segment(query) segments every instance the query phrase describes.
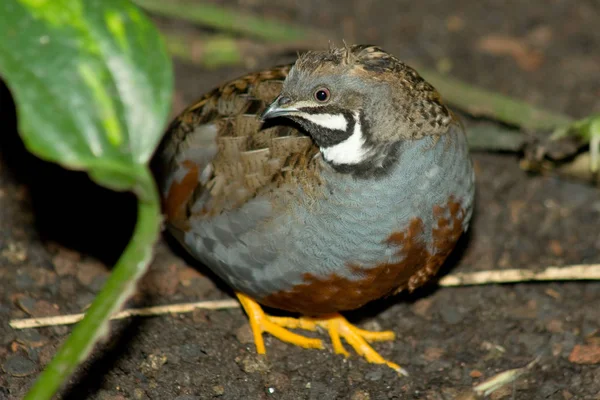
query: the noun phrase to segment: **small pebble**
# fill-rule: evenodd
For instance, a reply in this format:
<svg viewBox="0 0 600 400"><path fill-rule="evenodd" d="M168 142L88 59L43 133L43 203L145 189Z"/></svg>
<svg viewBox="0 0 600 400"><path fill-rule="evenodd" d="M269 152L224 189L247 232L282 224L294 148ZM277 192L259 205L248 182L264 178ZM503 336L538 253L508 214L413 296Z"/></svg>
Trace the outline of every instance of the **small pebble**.
<svg viewBox="0 0 600 400"><path fill-rule="evenodd" d="M76 274L77 279L81 284L85 286L89 286L93 282L96 277L101 276L108 276L108 269L102 263L93 261L87 261L79 263Z"/></svg>
<svg viewBox="0 0 600 400"><path fill-rule="evenodd" d="M63 336L68 334L69 332L70 334L70 330L69 326L61 325L59 326L55 326L50 328L54 335L59 336Z"/></svg>
<svg viewBox="0 0 600 400"><path fill-rule="evenodd" d="M76 275L77 271L77 266L80 261L81 257L80 253L61 247L58 252L53 258L52 263L56 272L59 276Z"/></svg>
<svg viewBox="0 0 600 400"><path fill-rule="evenodd" d="M309 399L312 400L333 399L338 398L336 389L332 385L328 385L322 382L316 381L312 383L310 390Z"/></svg>
<svg viewBox="0 0 600 400"><path fill-rule="evenodd" d="M534 354L539 351L543 349L547 346L547 341L546 337L540 334L526 333L520 333L517 338L517 342L525 346L526 350L529 354Z"/></svg>
<svg viewBox="0 0 600 400"><path fill-rule="evenodd" d="M563 322L560 320L556 319L552 319L546 324L546 328L549 332L556 333L560 333L564 331Z"/></svg>
<svg viewBox="0 0 600 400"><path fill-rule="evenodd" d="M17 264L22 263L28 259L27 248L26 244L19 242L15 242L10 239L0 253L0 255L7 259L7 260L13 264Z"/></svg>
<svg viewBox="0 0 600 400"><path fill-rule="evenodd" d="M203 346L197 343L189 343L179 346L179 354L182 360L188 362L198 362L200 358L206 355Z"/></svg>
<svg viewBox="0 0 600 400"><path fill-rule="evenodd" d="M268 366L265 361L264 357L248 355L242 358L236 358L236 361L242 370L247 373L264 372L268 371Z"/></svg>
<svg viewBox="0 0 600 400"><path fill-rule="evenodd" d="M472 370L469 375L473 378L479 378L483 375L481 371L477 370Z"/></svg>
<svg viewBox="0 0 600 400"><path fill-rule="evenodd" d="M155 371L157 371L161 369L163 365L167 362L167 356L160 354L150 354L140 365L140 369L143 373L147 375L151 374Z"/></svg>
<svg viewBox="0 0 600 400"><path fill-rule="evenodd" d="M110 391L101 389L98 393L97 398L101 400L128 400L124 395L120 394L115 394Z"/></svg>
<svg viewBox="0 0 600 400"><path fill-rule="evenodd" d="M353 400L370 400L370 394L367 392L363 390L357 390L352 394L350 399Z"/></svg>
<svg viewBox="0 0 600 400"><path fill-rule="evenodd" d="M426 360L431 362L432 361L439 360L445 353L444 349L436 347L427 347L424 352L423 357Z"/></svg>
<svg viewBox="0 0 600 400"><path fill-rule="evenodd" d="M225 392L225 390L223 386L221 385L216 385L211 389L213 389L213 393L217 396L222 396Z"/></svg>
<svg viewBox="0 0 600 400"><path fill-rule="evenodd" d="M362 373L356 369L350 369L348 373L348 384L352 385L356 383L361 382L365 379Z"/></svg>
<svg viewBox="0 0 600 400"><path fill-rule="evenodd" d="M77 283L74 278L70 277L64 277L60 279L58 291L62 297L67 299L71 299L75 297L77 292Z"/></svg>
<svg viewBox="0 0 600 400"><path fill-rule="evenodd" d="M19 377L23 377L31 375L36 372L37 368L36 364L30 360L22 356L18 355L13 355L6 360L2 366L2 370L8 374L12 376Z"/></svg>
<svg viewBox="0 0 600 400"><path fill-rule="evenodd" d="M88 285L88 289L92 291L94 293L98 293L104 286L109 276L105 275L99 275L94 277L90 284Z"/></svg>
<svg viewBox="0 0 600 400"><path fill-rule="evenodd" d="M133 394L133 398L136 400L142 400L146 398L148 398L147 397L144 390L140 388L135 388Z"/></svg>
<svg viewBox="0 0 600 400"><path fill-rule="evenodd" d="M33 287L35 287L35 281L31 276L24 274L18 274L16 277L15 282L15 286L17 290L22 290L29 289Z"/></svg>
<svg viewBox="0 0 600 400"><path fill-rule="evenodd" d="M44 300L35 300L27 296L20 296L17 300L17 304L23 311L32 316L37 317L41 317L54 316L59 315L59 309L57 305Z"/></svg>
<svg viewBox="0 0 600 400"><path fill-rule="evenodd" d="M459 323L463 320L465 315L461 313L457 306L453 304L443 303L437 310L441 317L447 324L454 325Z"/></svg>
<svg viewBox="0 0 600 400"><path fill-rule="evenodd" d="M43 346L47 342L47 338L41 335L38 331L34 330L25 330L17 332L16 341L30 347L38 347Z"/></svg>
<svg viewBox="0 0 600 400"><path fill-rule="evenodd" d="M148 358L149 364L151 368L155 370L159 370L167 361L167 357L164 355L160 355L152 354L148 356Z"/></svg>
<svg viewBox="0 0 600 400"><path fill-rule="evenodd" d="M171 296L176 293L179 283L177 272L177 266L173 264L168 267L169 268L151 270L143 277L140 283L140 290L145 293L150 293L154 295L165 296Z"/></svg>
<svg viewBox="0 0 600 400"><path fill-rule="evenodd" d="M371 320L364 322L361 327L363 329L376 332L378 331L382 331L383 330L380 323L376 320L375 319L371 319Z"/></svg>
<svg viewBox="0 0 600 400"><path fill-rule="evenodd" d="M255 341L254 340L253 334L249 324L245 323L239 327L236 331L235 335L237 340L242 344L251 344Z"/></svg>
<svg viewBox="0 0 600 400"><path fill-rule="evenodd" d="M383 374L381 369L376 369L369 372L365 375L365 378L372 381L378 381L382 379Z"/></svg>
<svg viewBox="0 0 600 400"><path fill-rule="evenodd" d="M569 357L569 362L577 364L600 364L600 346L596 345L585 345L577 344L573 349Z"/></svg>
<svg viewBox="0 0 600 400"><path fill-rule="evenodd" d="M430 314L431 307L433 303L433 300L428 298L423 298L418 300L411 306L413 313L414 313L419 316L425 318L430 319L431 315Z"/></svg>
<svg viewBox="0 0 600 400"><path fill-rule="evenodd" d="M19 296L17 300L17 304L19 308L20 308L28 314L32 315L32 310L34 309L36 301L32 298L28 296Z"/></svg>
<svg viewBox="0 0 600 400"><path fill-rule="evenodd" d="M290 378L283 373L279 372L272 372L267 376L266 383L266 387L276 389L277 391L284 392L289 388L290 384ZM274 392L270 392L271 394Z"/></svg>
<svg viewBox="0 0 600 400"><path fill-rule="evenodd" d="M177 275L180 282L184 287L189 287L196 280L202 276L197 269L186 266L184 266L177 271Z"/></svg>

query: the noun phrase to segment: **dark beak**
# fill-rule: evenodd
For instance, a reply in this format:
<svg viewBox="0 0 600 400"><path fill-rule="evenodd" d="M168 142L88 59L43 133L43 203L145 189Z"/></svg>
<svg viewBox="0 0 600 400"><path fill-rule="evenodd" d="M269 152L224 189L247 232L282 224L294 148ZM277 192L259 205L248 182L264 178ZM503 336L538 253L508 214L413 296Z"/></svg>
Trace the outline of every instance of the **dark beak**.
<svg viewBox="0 0 600 400"><path fill-rule="evenodd" d="M289 97L280 95L267 107L260 117L262 121L282 116L286 116L294 113L298 111L296 108L289 106L292 102Z"/></svg>

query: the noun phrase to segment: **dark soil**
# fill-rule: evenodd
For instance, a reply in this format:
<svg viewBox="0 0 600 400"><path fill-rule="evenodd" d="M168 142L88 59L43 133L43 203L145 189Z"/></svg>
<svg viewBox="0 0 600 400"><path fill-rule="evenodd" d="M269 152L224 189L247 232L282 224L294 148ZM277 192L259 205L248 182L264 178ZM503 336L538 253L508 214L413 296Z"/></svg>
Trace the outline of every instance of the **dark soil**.
<svg viewBox="0 0 600 400"><path fill-rule="evenodd" d="M540 355L541 363L526 376L490 396L495 399L600 399L600 359L588 365L571 353L578 344L600 354L600 282L551 283L452 288L430 287L377 303L349 315L362 326L394 330L399 337L393 342L374 345L384 356L402 365L412 376L403 379L384 366L368 364L353 353L347 360L331 351L301 350L267 336L267 358L259 357L248 339L247 319L241 310L207 311L115 322L109 340L101 345L60 396L65 399L331 399L453 399L461 392L504 370L521 367ZM225 2L258 13L330 30L334 41L377 43L410 63L449 70L456 77L577 118L600 112L600 4L595 0L542 0L507 3L499 0L407 1L346 1L342 0L230 1ZM81 173L66 171L28 155L16 133L14 115L5 90L2 97L2 130L0 144L0 399L20 399L70 331L68 326L18 331L9 327L8 319L82 312L102 286L112 264L128 240L135 218L134 198L98 188ZM519 169L516 155L474 153L478 186L477 207L472 229L445 267L444 273L513 268L541 269L547 266L600 262L600 195L596 188L551 177L528 175ZM129 306L137 306L229 298L232 294L203 269L180 255L175 246L160 242L156 259ZM177 62L176 67L177 90L174 112L217 84L248 71L242 67L209 71ZM254 69L283 61L260 59Z"/></svg>

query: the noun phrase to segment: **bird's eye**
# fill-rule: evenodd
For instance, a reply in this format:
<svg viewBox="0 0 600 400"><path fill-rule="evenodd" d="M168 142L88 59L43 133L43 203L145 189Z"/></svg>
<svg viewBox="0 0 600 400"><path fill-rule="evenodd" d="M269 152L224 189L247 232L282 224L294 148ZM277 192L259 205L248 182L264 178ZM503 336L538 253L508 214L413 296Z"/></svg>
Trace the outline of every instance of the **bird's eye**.
<svg viewBox="0 0 600 400"><path fill-rule="evenodd" d="M326 88L320 88L315 91L314 96L317 101L322 103L327 102L330 98L330 93L328 89Z"/></svg>

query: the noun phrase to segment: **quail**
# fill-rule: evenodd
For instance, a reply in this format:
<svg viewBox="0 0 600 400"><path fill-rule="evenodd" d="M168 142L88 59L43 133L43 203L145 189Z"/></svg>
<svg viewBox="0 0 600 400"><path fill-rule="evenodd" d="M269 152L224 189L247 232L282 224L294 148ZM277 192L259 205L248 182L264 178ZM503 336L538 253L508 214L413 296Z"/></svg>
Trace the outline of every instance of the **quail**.
<svg viewBox="0 0 600 400"><path fill-rule="evenodd" d="M347 45L301 54L294 64L249 74L227 83L200 98L172 121L156 154L156 177L161 191L168 230L189 253L232 287L248 316L258 354L265 354L263 332L304 348L323 348L321 339L303 336L290 329L328 330L334 352L348 356L342 338L370 363L385 364L402 374L406 371L374 350L368 342L394 339L393 331L373 332L360 329L346 320L339 312L358 308L373 300L419 287L435 275L469 224L474 198L474 175L463 127L432 86L414 70L380 47L369 45ZM261 305L301 314L298 318L268 315Z"/></svg>

